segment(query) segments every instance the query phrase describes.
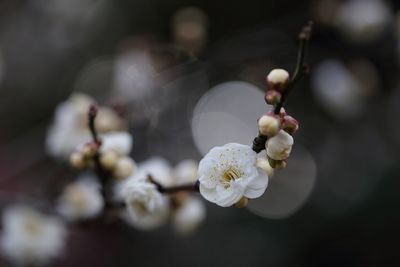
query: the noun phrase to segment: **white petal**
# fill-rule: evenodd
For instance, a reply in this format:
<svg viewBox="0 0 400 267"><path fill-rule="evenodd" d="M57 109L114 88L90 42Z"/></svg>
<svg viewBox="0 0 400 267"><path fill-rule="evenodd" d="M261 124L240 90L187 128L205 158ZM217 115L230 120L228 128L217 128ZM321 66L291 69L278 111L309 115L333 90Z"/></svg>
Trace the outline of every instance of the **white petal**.
<svg viewBox="0 0 400 267"><path fill-rule="evenodd" d="M232 183L230 187L226 189L221 186L217 186L217 198L215 203L220 206L225 207L229 207L233 205L239 201L242 198L243 194L243 190L238 184Z"/></svg>
<svg viewBox="0 0 400 267"><path fill-rule="evenodd" d="M252 179L250 183L248 184L244 193L244 196L248 198L257 198L264 194L265 191L268 185L268 177L265 172L259 170L259 176L256 176L258 177Z"/></svg>
<svg viewBox="0 0 400 267"><path fill-rule="evenodd" d="M211 189L206 187L202 184L200 184L199 189L201 195L207 200L214 203L216 202L217 193L215 188L213 188Z"/></svg>
<svg viewBox="0 0 400 267"><path fill-rule="evenodd" d="M132 148L132 145L133 141L132 137L129 133L125 132L112 132L114 133L110 133L102 135L102 140L101 151L104 152L108 151L112 151L116 153L121 156L124 156L129 154Z"/></svg>

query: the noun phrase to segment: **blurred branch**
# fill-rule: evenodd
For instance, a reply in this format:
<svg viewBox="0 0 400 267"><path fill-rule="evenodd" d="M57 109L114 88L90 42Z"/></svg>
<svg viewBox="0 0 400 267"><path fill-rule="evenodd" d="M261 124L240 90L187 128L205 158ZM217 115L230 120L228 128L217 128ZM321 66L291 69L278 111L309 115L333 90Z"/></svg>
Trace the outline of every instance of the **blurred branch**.
<svg viewBox="0 0 400 267"><path fill-rule="evenodd" d="M307 25L303 27L299 35L299 39L300 43L298 53L297 61L295 70L292 78L288 85L282 94L280 102L275 106L274 111L275 114L279 114L282 107L289 94L296 84L300 81L302 77L309 73L309 67L304 61L307 46L309 42L312 33L313 23L312 21L309 21Z"/></svg>
<svg viewBox="0 0 400 267"><path fill-rule="evenodd" d="M171 194L184 191L189 192L199 192L199 181L197 181L194 183L183 185L176 186L170 187L165 187L159 183L155 181L153 177L149 174L148 177L149 181L155 185L157 189L160 193Z"/></svg>

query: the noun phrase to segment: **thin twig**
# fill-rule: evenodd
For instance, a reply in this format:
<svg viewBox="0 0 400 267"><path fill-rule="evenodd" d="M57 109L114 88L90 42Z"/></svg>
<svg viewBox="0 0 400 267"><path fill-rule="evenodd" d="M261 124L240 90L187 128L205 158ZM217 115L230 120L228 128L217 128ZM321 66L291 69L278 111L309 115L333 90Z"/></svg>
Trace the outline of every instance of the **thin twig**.
<svg viewBox="0 0 400 267"><path fill-rule="evenodd" d="M304 63L304 61L307 45L310 39L312 31L313 26L313 22L311 20L302 30L299 35L299 39L300 43L299 47L297 60L296 67L294 71L293 76L291 80L285 89L282 95L280 102L275 106L274 111L275 114L279 114L282 107L289 94L296 84L300 81L302 77L309 73L309 69L308 65Z"/></svg>
<svg viewBox="0 0 400 267"><path fill-rule="evenodd" d="M259 134L255 139L254 137L252 148L256 153L260 153L261 151L265 149L265 144L268 138L268 137L261 134Z"/></svg>
<svg viewBox="0 0 400 267"><path fill-rule="evenodd" d="M180 192L199 192L199 181L197 181L194 183L170 187L165 187L156 181L154 179L151 175L148 175L148 177L149 181L155 185L157 189L160 193L168 194L172 194Z"/></svg>
<svg viewBox="0 0 400 267"><path fill-rule="evenodd" d="M98 139L98 135L95 126L95 121L97 114L98 110L96 106L95 105L91 105L89 109L88 116L88 126L93 139L94 143L98 144L101 141Z"/></svg>

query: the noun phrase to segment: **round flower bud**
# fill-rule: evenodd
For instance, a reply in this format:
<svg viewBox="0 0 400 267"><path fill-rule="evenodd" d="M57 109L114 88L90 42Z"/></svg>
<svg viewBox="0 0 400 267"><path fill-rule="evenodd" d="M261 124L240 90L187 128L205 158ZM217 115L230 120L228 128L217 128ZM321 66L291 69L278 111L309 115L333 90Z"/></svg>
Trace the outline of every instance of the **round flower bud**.
<svg viewBox="0 0 400 267"><path fill-rule="evenodd" d="M269 90L266 92L265 99L266 103L272 105L277 105L281 100L281 93L275 90Z"/></svg>
<svg viewBox="0 0 400 267"><path fill-rule="evenodd" d="M277 134L280 129L280 122L276 117L269 115L263 115L258 121L259 132L263 135L270 137L271 137Z"/></svg>
<svg viewBox="0 0 400 267"><path fill-rule="evenodd" d="M70 162L71 166L75 168L80 169L84 168L86 165L86 163L83 154L79 152L75 152L71 154L70 158Z"/></svg>
<svg viewBox="0 0 400 267"><path fill-rule="evenodd" d="M127 157L123 157L119 159L116 164L113 172L113 176L118 179L124 179L128 177L133 174L133 172L135 169L135 164L133 160L131 158Z"/></svg>
<svg viewBox="0 0 400 267"><path fill-rule="evenodd" d="M118 158L115 152L109 151L111 152L106 152L102 154L101 154L100 158L100 162L103 167L108 170L113 170L115 167L117 163Z"/></svg>
<svg viewBox="0 0 400 267"><path fill-rule="evenodd" d="M274 160L283 160L289 157L294 141L293 137L286 132L282 130L280 130L278 134L269 139L266 143L266 149L268 157L269 157Z"/></svg>
<svg viewBox="0 0 400 267"><path fill-rule="evenodd" d="M273 90L277 90L281 92L284 90L287 85L289 81L289 74L286 70L282 69L273 69L268 75L266 80L267 80L268 89Z"/></svg>
<svg viewBox="0 0 400 267"><path fill-rule="evenodd" d="M248 202L248 198L244 197L243 197L236 203L234 204L235 208L243 208L247 206Z"/></svg>
<svg viewBox="0 0 400 267"><path fill-rule="evenodd" d="M106 132L115 131L119 129L121 125L121 120L117 113L113 110L112 109L103 107L104 108L99 109L96 119L95 124L98 131L102 133Z"/></svg>
<svg viewBox="0 0 400 267"><path fill-rule="evenodd" d="M282 129L288 133L292 135L299 129L299 124L296 119L288 115L284 116L282 124Z"/></svg>
<svg viewBox="0 0 400 267"><path fill-rule="evenodd" d="M96 153L97 149L97 146L93 143L86 143L81 149L81 153L85 158L89 158L93 157Z"/></svg>

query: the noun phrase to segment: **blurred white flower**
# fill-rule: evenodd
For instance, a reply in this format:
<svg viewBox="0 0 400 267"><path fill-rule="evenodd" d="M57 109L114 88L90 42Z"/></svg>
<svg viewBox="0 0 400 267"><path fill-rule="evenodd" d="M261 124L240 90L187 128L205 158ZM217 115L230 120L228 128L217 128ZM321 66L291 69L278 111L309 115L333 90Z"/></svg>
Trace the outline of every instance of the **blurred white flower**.
<svg viewBox="0 0 400 267"><path fill-rule="evenodd" d="M132 136L129 133L125 132L114 132L110 133L104 134L101 136L102 144L100 150L102 153L109 152L113 152L120 156L125 156L129 154L132 148L133 140Z"/></svg>
<svg viewBox="0 0 400 267"><path fill-rule="evenodd" d="M72 221L92 218L97 216L102 210L104 205L104 201L100 191L100 185L91 177L84 177L86 178L81 178L77 181L70 184L65 187L63 192L59 200L57 208L59 213L67 219Z"/></svg>
<svg viewBox="0 0 400 267"><path fill-rule="evenodd" d="M182 234L188 234L195 230L204 220L206 215L206 211L205 206L202 200L197 197L187 196L179 208L175 210L173 214L172 221L174 227L176 231Z"/></svg>
<svg viewBox="0 0 400 267"><path fill-rule="evenodd" d="M198 164L196 161L192 160L183 160L175 166L174 171L173 169L174 183L177 185L184 184L186 184L197 181L197 176Z"/></svg>
<svg viewBox="0 0 400 267"><path fill-rule="evenodd" d="M377 0L350 0L344 2L340 7L335 18L335 24L338 28L349 40L357 42L366 42L374 40L383 34L392 18L391 12L385 1Z"/></svg>
<svg viewBox="0 0 400 267"><path fill-rule="evenodd" d="M151 175L154 180L155 181L166 187L173 186L174 182L172 174L172 170L171 166L168 161L163 158L159 157L153 157L143 162L138 165L138 171L139 175L135 178L140 179L147 179L147 175Z"/></svg>
<svg viewBox="0 0 400 267"><path fill-rule="evenodd" d="M18 206L6 210L3 215L2 224L3 229L1 239L1 245L2 251L7 258L19 265L42 265L47 263L62 253L65 244L66 230L63 224L59 219L42 214L30 208Z"/></svg>
<svg viewBox="0 0 400 267"><path fill-rule="evenodd" d="M121 193L127 208L127 211L124 215L125 220L133 226L142 230L150 230L160 226L168 220L169 210L169 203L168 198L160 193L157 189L155 185L147 181L139 179L131 179L126 182L122 188Z"/></svg>
<svg viewBox="0 0 400 267"><path fill-rule="evenodd" d="M294 145L294 140L292 136L283 130L280 130L278 134L268 140L266 144L266 148L267 154L271 159L278 160L283 160L288 158L292 149L293 143Z"/></svg>
<svg viewBox="0 0 400 267"><path fill-rule="evenodd" d="M94 103L93 99L86 95L78 93L75 93L66 101L58 105L55 114L54 120L48 131L46 141L46 148L49 154L55 157L67 158L75 150L77 146L90 140L90 135L87 126L87 113L90 105Z"/></svg>
<svg viewBox="0 0 400 267"><path fill-rule="evenodd" d="M379 77L377 71L371 63L365 60L353 62L350 69L341 62L335 59L330 59L322 62L315 66L312 78L312 88L318 102L325 110L338 119L345 120L353 119L361 114L366 107L366 100L375 93L377 88L379 88Z"/></svg>
<svg viewBox="0 0 400 267"><path fill-rule="evenodd" d="M215 203L220 206L225 207L231 206L238 202L242 197L251 198L256 198L261 196L266 190L268 182L268 177L265 172L261 171L255 166L256 162L256 153L248 146L235 143L230 143L220 147L215 147L208 152L200 162L198 173L198 179L200 183L200 192L203 197L209 201Z"/></svg>
<svg viewBox="0 0 400 267"><path fill-rule="evenodd" d="M170 164L164 159L160 157L154 157L140 163L136 167L136 169L132 175L126 179L115 183L114 188L114 196L117 201L123 200L125 198L123 193L127 185L134 183L134 181L139 181L144 182L148 181L148 176L151 175L154 180L164 186L172 186L174 182L172 178L172 170Z"/></svg>
<svg viewBox="0 0 400 267"><path fill-rule="evenodd" d="M155 85L154 80L156 73L154 67L152 66L150 58L143 52L139 50L134 50L125 52L118 56L115 66L114 75L114 89L116 93L126 101L141 99L150 94Z"/></svg>

